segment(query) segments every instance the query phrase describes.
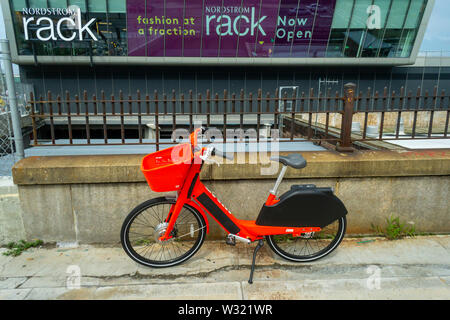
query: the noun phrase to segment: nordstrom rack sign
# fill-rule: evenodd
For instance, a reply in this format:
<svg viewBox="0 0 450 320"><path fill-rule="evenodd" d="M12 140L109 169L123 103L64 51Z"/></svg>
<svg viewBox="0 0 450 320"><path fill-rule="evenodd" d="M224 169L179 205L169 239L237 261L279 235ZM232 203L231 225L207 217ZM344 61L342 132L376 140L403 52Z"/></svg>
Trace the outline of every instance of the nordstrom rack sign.
<svg viewBox="0 0 450 320"><path fill-rule="evenodd" d="M90 40L99 41L90 28L94 24L96 19L93 18L83 23L81 9L77 6L74 5L67 8L22 8L22 21L25 40L33 40L37 39L41 41L51 41L60 40L70 42L68 41L81 40Z"/></svg>

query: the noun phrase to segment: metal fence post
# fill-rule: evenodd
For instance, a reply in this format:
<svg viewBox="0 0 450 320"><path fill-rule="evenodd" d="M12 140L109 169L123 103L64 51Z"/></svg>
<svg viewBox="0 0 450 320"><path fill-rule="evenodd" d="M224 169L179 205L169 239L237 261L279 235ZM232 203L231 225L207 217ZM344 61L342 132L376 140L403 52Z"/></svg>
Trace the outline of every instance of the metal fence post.
<svg viewBox="0 0 450 320"><path fill-rule="evenodd" d="M354 112L355 93L356 85L353 83L348 83L344 85L344 109L342 114L341 137L341 142L336 146L336 150L340 152L352 152L355 150L352 146L351 132L352 120Z"/></svg>
<svg viewBox="0 0 450 320"><path fill-rule="evenodd" d="M21 117L18 109L17 102L15 86L12 65L9 43L8 39L0 39L0 59L3 63L4 68L5 72L6 83L8 91L8 99L10 108L14 139L16 150L17 159L20 160L24 158L24 148L22 132L21 127Z"/></svg>

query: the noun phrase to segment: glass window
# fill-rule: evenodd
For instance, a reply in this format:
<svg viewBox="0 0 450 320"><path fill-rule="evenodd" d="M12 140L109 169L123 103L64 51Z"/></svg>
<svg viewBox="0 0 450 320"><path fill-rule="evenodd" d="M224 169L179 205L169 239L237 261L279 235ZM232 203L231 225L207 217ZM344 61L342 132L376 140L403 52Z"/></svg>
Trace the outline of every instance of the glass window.
<svg viewBox="0 0 450 320"><path fill-rule="evenodd" d="M47 8L47 1L45 0L29 0L29 7L32 8Z"/></svg>
<svg viewBox="0 0 450 320"><path fill-rule="evenodd" d="M178 28L183 28L184 9L185 1L175 0L165 0L165 12L164 12L167 17L171 17L171 22L166 22L165 29L166 27L166 31L164 47L164 55L169 56L178 57L182 55L183 36L172 36L169 34L173 34L173 29ZM222 39L221 45L223 45L223 53L227 54L232 56L236 54L236 49L237 41L232 41L231 45L227 46L227 41L224 39ZM186 37L186 41L190 41L188 37ZM231 49L234 43L234 50Z"/></svg>
<svg viewBox="0 0 450 320"><path fill-rule="evenodd" d="M108 8L110 13L126 13L126 0L108 0Z"/></svg>
<svg viewBox="0 0 450 320"><path fill-rule="evenodd" d="M343 48L346 37L347 31L347 29L333 29L330 34L330 37L327 48L327 56L330 57L341 57L343 54Z"/></svg>
<svg viewBox="0 0 450 320"><path fill-rule="evenodd" d="M392 0L392 2L389 14L387 21L386 28L382 44L379 50L379 57L395 57L402 34L403 28L406 18L408 11L410 0Z"/></svg>
<svg viewBox="0 0 450 320"><path fill-rule="evenodd" d="M12 7L14 10L15 11L21 11L22 9L27 7L26 5L26 1L24 0L17 0L12 3Z"/></svg>
<svg viewBox="0 0 450 320"><path fill-rule="evenodd" d="M68 0L68 4L69 6L73 5L78 6L81 10L82 12L86 12L86 1L84 0Z"/></svg>
<svg viewBox="0 0 450 320"><path fill-rule="evenodd" d="M49 6L51 8L66 8L67 6L67 0L48 0Z"/></svg>
<svg viewBox="0 0 450 320"><path fill-rule="evenodd" d="M64 41L58 38L58 40L52 42L53 47L52 50L53 55L59 56L64 55L72 55L72 45L70 42ZM47 6L50 8L59 8L63 9L68 7L68 0L48 0L49 5ZM63 36L67 38L72 37L74 28L68 23L61 25L60 31ZM55 17L53 20L56 25L59 18Z"/></svg>
<svg viewBox="0 0 450 320"><path fill-rule="evenodd" d="M105 13L106 15L107 8L106 4L106 0L89 0L88 5L88 9L90 13Z"/></svg>
<svg viewBox="0 0 450 320"><path fill-rule="evenodd" d="M401 37L402 29L386 29L381 47L379 49L379 57L394 57Z"/></svg>
<svg viewBox="0 0 450 320"><path fill-rule="evenodd" d="M32 43L28 40L25 40L25 32L24 27L22 21L23 16L22 11L25 8L27 8L26 1L24 0L20 0L18 1L10 2L12 5L11 9L12 11L12 18L16 40L17 50L19 55L32 55L33 53Z"/></svg>
<svg viewBox="0 0 450 320"><path fill-rule="evenodd" d="M380 14L378 24L379 22L379 28L369 29L367 31L361 55L361 57L376 57L378 50L382 44L382 41L386 24L388 14L391 2L391 0L374 0L373 5L378 7Z"/></svg>
<svg viewBox="0 0 450 320"><path fill-rule="evenodd" d="M384 28L386 24L386 20L388 16L388 12L391 4L391 0L374 0L373 5L378 7L380 10L380 27L383 28Z"/></svg>
<svg viewBox="0 0 450 320"><path fill-rule="evenodd" d="M377 55L378 50L380 47L382 43L383 33L384 35L384 29L373 29L367 31L361 55L361 57L376 57Z"/></svg>
<svg viewBox="0 0 450 320"><path fill-rule="evenodd" d="M83 36L83 40L75 40L70 42L71 48L71 55L75 56L86 55L90 55L91 49L91 41L89 36L84 31ZM86 0L68 0L68 7L75 6L80 8L81 14L81 20L82 26L90 20L86 13L87 11L86 4ZM72 34L73 27L68 25L68 29L72 29L71 32Z"/></svg>
<svg viewBox="0 0 450 320"><path fill-rule="evenodd" d="M108 36L109 50L108 54L114 56L127 56L127 36L126 5L126 0L108 0Z"/></svg>
<svg viewBox="0 0 450 320"><path fill-rule="evenodd" d="M403 25L406 17L409 4L410 0L392 0L391 10L390 11L386 28L389 29L399 29L403 28Z"/></svg>
<svg viewBox="0 0 450 320"><path fill-rule="evenodd" d="M366 29L367 25L368 14L367 12L368 8L372 5L372 0L358 0L355 4L353 12L352 19L351 17L350 29Z"/></svg>
<svg viewBox="0 0 450 320"><path fill-rule="evenodd" d="M368 8L372 5L372 0L357 0L354 6L349 28L350 28L345 45L344 52L344 56L349 57L356 57L360 56L360 53L365 37L367 26L368 13L367 12Z"/></svg>
<svg viewBox="0 0 450 320"><path fill-rule="evenodd" d="M324 57L326 53L327 44L329 39L334 12L334 8L335 4L334 2L319 0L316 7L316 16L313 23L313 35L310 40L308 52L307 56L312 57ZM297 41L294 39L293 47ZM294 53L293 49L291 53Z"/></svg>
<svg viewBox="0 0 450 320"><path fill-rule="evenodd" d="M332 24L332 28L335 29L344 28L346 29L348 27L350 19L354 1L352 0L337 0Z"/></svg>
<svg viewBox="0 0 450 320"><path fill-rule="evenodd" d="M409 9L404 28L410 29L418 27L426 4L424 0L411 0L411 4Z"/></svg>
<svg viewBox="0 0 450 320"><path fill-rule="evenodd" d="M327 57L339 57L343 56L345 40L347 37L347 33L351 18L351 15L355 0L337 0L333 19L331 32L330 37L327 48Z"/></svg>
<svg viewBox="0 0 450 320"><path fill-rule="evenodd" d="M405 29L400 40L399 47L398 45L397 57L409 57L413 46L416 34L416 30L414 29Z"/></svg>
<svg viewBox="0 0 450 320"><path fill-rule="evenodd" d="M104 56L109 54L109 50L108 41L110 31L109 30L109 23L107 16L107 4L106 0L89 0L88 5L89 17L90 19L95 18L95 27L94 29L97 41L92 41L93 56Z"/></svg>
<svg viewBox="0 0 450 320"><path fill-rule="evenodd" d="M127 19L127 0L9 0L13 11L12 16L19 55L65 55L128 56ZM330 31L325 22L321 32L319 20L315 20L314 34L323 34L325 39L329 36L326 52L326 57L408 57L411 53L422 17L428 0L336 0L333 17L330 13L328 23L332 19L332 26ZM95 22L89 27L97 39L93 40L85 30L83 34L84 39L80 41L77 28L71 23L66 21L60 27L59 33L55 30L41 30L39 36L46 38L44 42L37 38L37 31L43 26L49 23L46 18L37 25L37 19L44 16L52 20L54 27L63 16L59 13L25 15L29 18L33 17L24 30L22 9L28 6L32 8L64 8L75 6L81 8L82 26L94 18ZM166 42L162 45L166 56L197 56L199 38L185 45L184 51L179 52L179 46ZM185 8L180 6L180 2L176 0L166 0L168 15L180 18L191 10L195 13L201 9L189 5L187 0ZM308 11L312 8L319 13L322 3L333 2L326 0L282 0L283 4L289 2L291 7L299 4L312 3L318 6L308 6ZM313 57L323 55L321 41L307 40ZM377 9L377 27L367 25L368 17L374 14ZM222 53L226 48L232 56L235 50L225 45L222 41ZM73 41L64 41L60 36L68 38L75 35ZM371 12L367 11L372 5L377 7ZM251 3L264 3L264 1L255 0ZM150 0L142 0L142 3L150 3ZM295 51L294 45L290 45L291 51ZM194 2L201 6L202 0ZM245 4L245 0L234 2ZM296 51L305 52L304 48ZM150 10L146 8L142 12ZM54 38L51 37L53 31Z"/></svg>
<svg viewBox="0 0 450 320"><path fill-rule="evenodd" d="M335 13L327 51L327 57L338 57L342 56L351 57L409 57L417 34L417 30L421 20L426 4L426 0L337 0ZM370 14L379 14L374 18L376 23L375 28L369 28L367 22ZM377 6L373 9L378 11L378 13L369 13L368 10L372 5Z"/></svg>
<svg viewBox="0 0 450 320"><path fill-rule="evenodd" d="M359 54L360 49L361 45L364 41L365 29L350 29L347 38L344 51L344 56L349 57L357 57Z"/></svg>
<svg viewBox="0 0 450 320"><path fill-rule="evenodd" d="M411 0L410 8L407 15L400 41L398 47L396 56L401 57L409 57L411 53L417 33L426 5L426 1L422 0Z"/></svg>

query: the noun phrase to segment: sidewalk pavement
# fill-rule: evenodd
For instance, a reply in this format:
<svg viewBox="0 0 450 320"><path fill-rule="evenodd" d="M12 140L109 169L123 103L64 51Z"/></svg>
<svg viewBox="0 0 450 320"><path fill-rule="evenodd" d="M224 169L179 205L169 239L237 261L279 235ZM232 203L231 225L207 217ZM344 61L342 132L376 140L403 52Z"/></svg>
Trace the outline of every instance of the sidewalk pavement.
<svg viewBox="0 0 450 320"><path fill-rule="evenodd" d="M202 248L191 259L176 267L158 269L142 267L132 261L120 247L80 246L72 249L52 248L31 249L14 258L0 255L0 299L202 299L446 299L450 299L450 235L436 236L423 236L394 241L389 241L382 238L347 238L332 254L313 263L292 263L279 258L266 245L258 252L256 269L253 285L248 284L252 253L256 244L238 244L234 247L227 246L223 241L205 242ZM76 288L78 278L81 288ZM82 278L76 277L78 271Z"/></svg>

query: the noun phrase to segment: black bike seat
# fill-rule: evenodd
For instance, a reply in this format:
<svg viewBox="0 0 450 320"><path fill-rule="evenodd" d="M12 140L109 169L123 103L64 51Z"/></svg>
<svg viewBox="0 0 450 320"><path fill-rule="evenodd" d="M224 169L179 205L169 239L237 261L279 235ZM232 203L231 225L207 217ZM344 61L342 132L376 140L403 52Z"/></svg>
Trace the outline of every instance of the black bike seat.
<svg viewBox="0 0 450 320"><path fill-rule="evenodd" d="M287 166L289 166L293 168L300 169L306 167L307 163L306 161L301 154L295 153L293 153L287 156L275 156L270 158L270 160L275 161L277 161Z"/></svg>

